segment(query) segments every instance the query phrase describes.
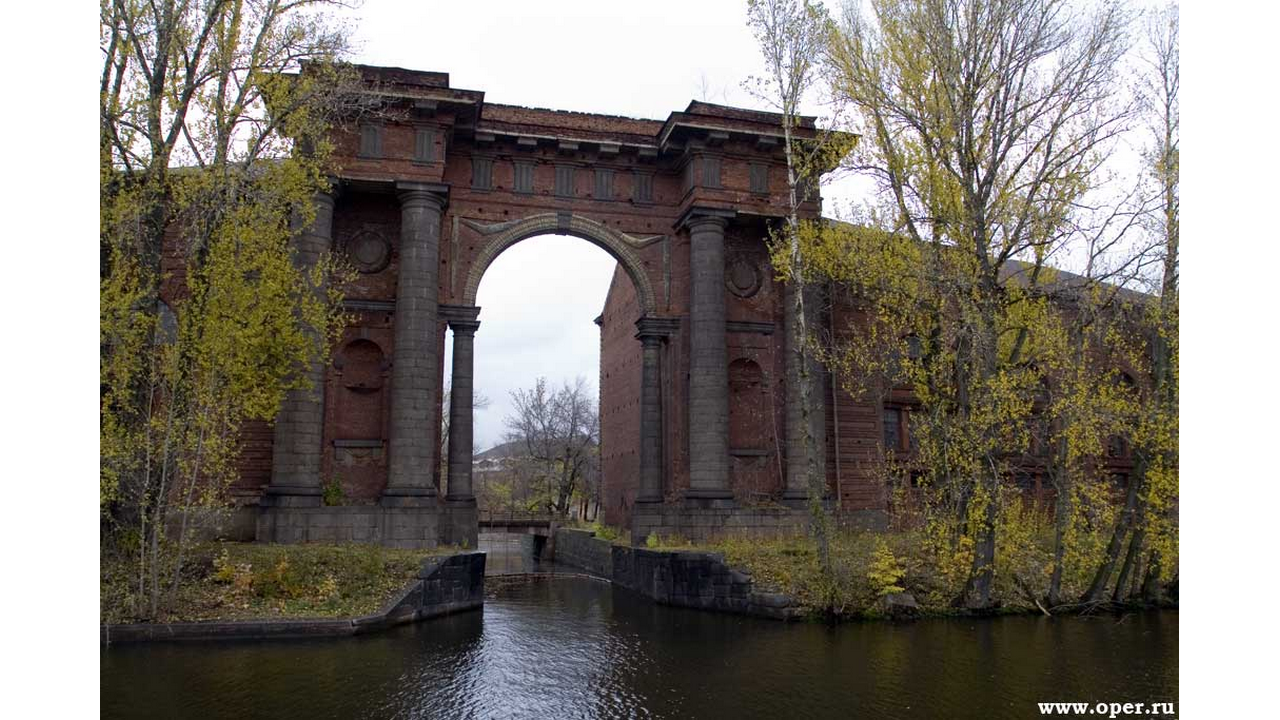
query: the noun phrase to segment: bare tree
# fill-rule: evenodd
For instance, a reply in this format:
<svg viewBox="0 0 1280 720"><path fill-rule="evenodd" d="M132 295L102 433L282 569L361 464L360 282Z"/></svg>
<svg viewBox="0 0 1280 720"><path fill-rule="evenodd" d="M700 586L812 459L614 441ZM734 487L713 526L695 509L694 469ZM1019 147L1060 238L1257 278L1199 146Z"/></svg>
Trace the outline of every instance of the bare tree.
<svg viewBox="0 0 1280 720"><path fill-rule="evenodd" d="M829 523L823 504L827 484L819 456L817 432L821 432L813 390L813 378L818 370L809 347L811 307L805 306L810 298L805 286L806 269L801 247L801 204L817 198L810 197L831 154L843 155L851 146L852 135L815 133L812 123L802 137L797 133L801 126L800 103L819 80L832 23L822 3L809 0L748 0L748 23L755 35L765 61L765 75L748 84L752 93L781 113L787 171L787 212L784 225L773 239L774 261L786 281L787 335L789 350L786 360L789 392L799 392L799 417L788 417L788 424L799 427L812 532L817 543L820 566L829 572Z"/></svg>
<svg viewBox="0 0 1280 720"><path fill-rule="evenodd" d="M1147 154L1147 172L1156 185L1157 210L1149 215L1149 233L1158 240L1161 274L1158 303L1154 306L1146 363L1152 402L1145 403L1134 448L1136 467L1129 484L1123 522L1117 524L1106 554L1084 599L1088 602L1103 602L1128 529L1133 531L1111 595L1111 601L1124 600L1131 586L1138 588L1140 564L1150 526L1159 538L1168 541L1171 524L1166 521L1177 493L1177 442L1178 392L1176 376L1178 357L1179 167L1179 8L1175 2L1148 14L1140 60L1146 68L1140 87L1150 136ZM1149 550L1141 591L1149 600L1157 599L1162 558L1159 544Z"/></svg>
<svg viewBox="0 0 1280 720"><path fill-rule="evenodd" d="M572 385L566 382L560 389L550 389L545 378L539 378L533 388L511 392L516 411L507 418L508 441L518 443L520 451L513 459L518 466L516 470L537 491L538 501L551 514L563 516L568 514L573 496L594 473L598 458L599 417L594 397L584 378L578 377Z"/></svg>

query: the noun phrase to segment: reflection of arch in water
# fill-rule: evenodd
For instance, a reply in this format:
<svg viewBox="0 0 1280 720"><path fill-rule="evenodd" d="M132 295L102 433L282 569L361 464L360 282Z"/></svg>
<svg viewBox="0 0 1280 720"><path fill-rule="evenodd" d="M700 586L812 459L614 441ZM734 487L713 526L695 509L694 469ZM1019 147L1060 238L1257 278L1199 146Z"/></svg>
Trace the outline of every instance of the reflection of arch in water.
<svg viewBox="0 0 1280 720"><path fill-rule="evenodd" d="M568 235L584 239L607 251L627 273L636 289L644 316L653 316L656 310L656 295L638 251L659 238L636 238L579 215L564 213L542 213L501 226L496 233L489 237L480 251L473 259L467 277L462 298L462 305L475 306L481 280L488 267L506 249L521 241L537 235Z"/></svg>

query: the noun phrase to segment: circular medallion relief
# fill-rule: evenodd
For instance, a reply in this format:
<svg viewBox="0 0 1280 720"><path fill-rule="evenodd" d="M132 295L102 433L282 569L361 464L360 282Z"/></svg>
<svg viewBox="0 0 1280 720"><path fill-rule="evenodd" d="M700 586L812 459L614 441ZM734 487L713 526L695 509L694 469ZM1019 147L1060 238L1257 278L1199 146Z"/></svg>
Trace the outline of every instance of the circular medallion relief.
<svg viewBox="0 0 1280 720"><path fill-rule="evenodd" d="M358 234L347 243L347 254L354 266L362 273L375 273L381 271L388 265L391 254L390 244L379 234L371 231L365 231Z"/></svg>
<svg viewBox="0 0 1280 720"><path fill-rule="evenodd" d="M737 296L745 298L755 295L760 289L762 282L762 275L756 263L749 259L740 257L730 262L726 274L726 287Z"/></svg>

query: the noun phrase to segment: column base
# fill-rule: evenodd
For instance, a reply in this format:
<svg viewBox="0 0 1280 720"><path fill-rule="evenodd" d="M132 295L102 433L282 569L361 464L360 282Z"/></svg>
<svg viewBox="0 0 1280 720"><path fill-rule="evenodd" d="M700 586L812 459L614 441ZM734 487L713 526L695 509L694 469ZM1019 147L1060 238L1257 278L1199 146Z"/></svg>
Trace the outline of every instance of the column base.
<svg viewBox="0 0 1280 720"><path fill-rule="evenodd" d="M783 493L781 499L781 504L793 508L800 508L805 506L808 501L808 492L804 489L787 488Z"/></svg>
<svg viewBox="0 0 1280 720"><path fill-rule="evenodd" d="M284 485L273 485L267 487L260 504L265 507L285 507L289 508L308 507L318 507L322 505L322 492L320 488L312 486Z"/></svg>
<svg viewBox="0 0 1280 720"><path fill-rule="evenodd" d="M414 487L401 487L397 488L386 488L378 502L381 506L394 508L401 507L421 507L434 506L438 504L437 493L434 488Z"/></svg>
<svg viewBox="0 0 1280 720"><path fill-rule="evenodd" d="M287 544L310 543L337 544L378 544L389 547L410 548L433 548L439 544L440 511L438 507L414 508L390 508L364 505L359 506L285 507L264 507L260 509L256 531L256 541Z"/></svg>
<svg viewBox="0 0 1280 720"><path fill-rule="evenodd" d="M685 491L682 501L683 506L697 508L734 508L736 504L732 492L728 490L712 490L691 488Z"/></svg>
<svg viewBox="0 0 1280 720"><path fill-rule="evenodd" d="M792 509L808 509L809 497L807 491L801 490L788 490L783 493L781 500L781 504ZM834 506L834 500L830 494L825 494L821 499L821 504L824 510L830 512Z"/></svg>
<svg viewBox="0 0 1280 720"><path fill-rule="evenodd" d="M637 498L634 502L631 509L631 521L630 525L632 546L643 547L650 535L662 529L664 524L664 504L661 498L655 499L643 499Z"/></svg>
<svg viewBox="0 0 1280 720"><path fill-rule="evenodd" d="M453 496L446 498L441 529L441 543L456 545L468 549L478 548L478 508L474 496Z"/></svg>

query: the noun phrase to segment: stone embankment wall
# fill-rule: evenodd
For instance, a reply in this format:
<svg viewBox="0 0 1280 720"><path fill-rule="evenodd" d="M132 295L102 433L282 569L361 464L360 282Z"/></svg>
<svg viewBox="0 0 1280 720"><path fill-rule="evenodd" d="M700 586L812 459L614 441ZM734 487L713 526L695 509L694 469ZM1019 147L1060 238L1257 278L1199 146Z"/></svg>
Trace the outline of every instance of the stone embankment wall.
<svg viewBox="0 0 1280 720"><path fill-rule="evenodd" d="M579 567L663 604L745 614L785 620L800 617L801 610L795 600L787 595L757 591L749 574L727 566L719 553L656 550L619 546L595 537L590 531L558 529L555 536L555 559L557 563Z"/></svg>
<svg viewBox="0 0 1280 720"><path fill-rule="evenodd" d="M384 629L392 626L483 607L484 589L485 552L470 552L426 559L416 579L373 615L350 618L294 620L262 620L156 624L104 625L100 628L102 644L162 640L266 639L353 635Z"/></svg>
<svg viewBox="0 0 1280 720"><path fill-rule="evenodd" d="M595 537L591 531L583 530L557 529L554 536L554 558L555 562L583 569L590 573L606 579L613 579L613 545L609 542Z"/></svg>

